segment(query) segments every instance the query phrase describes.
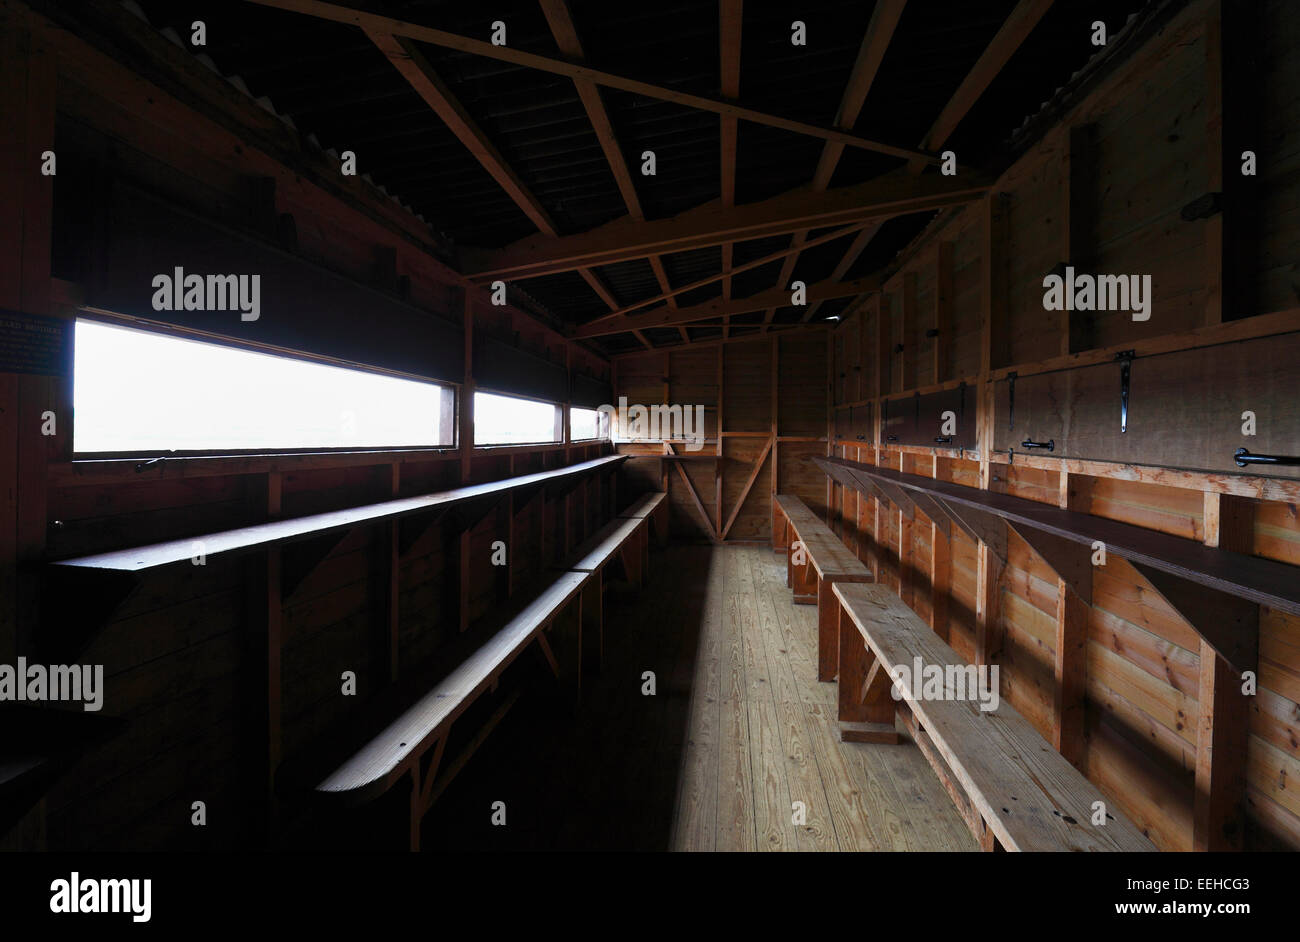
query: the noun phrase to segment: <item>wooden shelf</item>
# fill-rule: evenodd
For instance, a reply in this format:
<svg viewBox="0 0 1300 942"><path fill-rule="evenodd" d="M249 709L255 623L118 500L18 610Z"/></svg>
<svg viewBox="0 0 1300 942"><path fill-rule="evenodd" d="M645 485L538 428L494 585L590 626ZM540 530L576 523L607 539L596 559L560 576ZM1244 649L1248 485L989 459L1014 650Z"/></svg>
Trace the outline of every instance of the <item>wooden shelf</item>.
<svg viewBox="0 0 1300 942"><path fill-rule="evenodd" d="M254 525L231 530L48 563L42 571L43 653L57 660L73 658L137 590L145 573L192 562L201 552L205 559L236 556L283 546L294 549L283 558L282 597L287 597L351 529L361 526L411 520L399 535L399 547L408 548L440 514L452 514L462 529L470 528L506 494L558 485L574 486L584 474L613 472L627 456L611 455L554 469L422 495Z"/></svg>
<svg viewBox="0 0 1300 942"><path fill-rule="evenodd" d="M923 514L931 507L964 528L973 520L997 518L1011 525L1033 544L1042 535L1074 546L1073 551L1089 553L1099 541L1107 554L1129 560L1169 600L1201 635L1238 669L1254 669L1258 639L1244 636L1246 630L1220 607L1224 597L1300 615L1300 569L1280 562L1241 554L1110 519L1063 509L1021 498L909 474L837 458L814 457L814 462L833 478L857 489L874 493L894 503L914 495ZM1213 599L1204 589L1222 595ZM1187 587L1202 587L1199 595Z"/></svg>
<svg viewBox="0 0 1300 942"><path fill-rule="evenodd" d="M207 558L259 549L320 536L333 532L396 519L415 514L446 510L460 504L485 498L501 496L512 490L555 483L606 467L610 469L627 458L622 455L611 455L559 468L445 491L266 523L221 532L55 562L51 566L60 569L84 569L136 573L192 560L199 542Z"/></svg>

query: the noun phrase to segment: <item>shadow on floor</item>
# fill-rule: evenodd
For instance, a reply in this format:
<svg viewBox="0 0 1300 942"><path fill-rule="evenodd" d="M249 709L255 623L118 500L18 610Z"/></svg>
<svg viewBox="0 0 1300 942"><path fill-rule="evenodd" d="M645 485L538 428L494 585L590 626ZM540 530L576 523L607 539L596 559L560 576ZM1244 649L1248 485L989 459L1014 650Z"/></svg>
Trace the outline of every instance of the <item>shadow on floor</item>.
<svg viewBox="0 0 1300 942"><path fill-rule="evenodd" d="M435 852L490 850L666 850L669 846L690 697L710 567L722 564L709 546L671 546L653 556L649 580L640 591L619 582L606 588L603 669L584 678L581 703L575 708L571 689L550 686L524 695L425 817L421 846ZM645 671L655 672L655 696L642 693ZM505 826L492 824L495 802L505 802Z"/></svg>

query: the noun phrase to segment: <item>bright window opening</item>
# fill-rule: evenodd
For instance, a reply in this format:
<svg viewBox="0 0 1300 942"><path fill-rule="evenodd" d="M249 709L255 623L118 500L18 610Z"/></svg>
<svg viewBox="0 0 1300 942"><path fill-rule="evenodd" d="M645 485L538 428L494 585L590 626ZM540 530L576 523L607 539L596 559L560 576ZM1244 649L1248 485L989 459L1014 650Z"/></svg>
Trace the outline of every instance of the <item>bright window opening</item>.
<svg viewBox="0 0 1300 942"><path fill-rule="evenodd" d="M454 444L454 390L450 387L328 365L87 320L77 320L75 336L74 389L74 451L86 453L345 448L440 447Z"/></svg>
<svg viewBox="0 0 1300 942"><path fill-rule="evenodd" d="M570 409L570 437L572 441L581 441L599 439L604 439L608 437L608 413L595 410L574 407Z"/></svg>
<svg viewBox="0 0 1300 942"><path fill-rule="evenodd" d="M474 401L474 442L475 446L526 444L559 441L563 432L559 425L560 408L554 404L476 391Z"/></svg>

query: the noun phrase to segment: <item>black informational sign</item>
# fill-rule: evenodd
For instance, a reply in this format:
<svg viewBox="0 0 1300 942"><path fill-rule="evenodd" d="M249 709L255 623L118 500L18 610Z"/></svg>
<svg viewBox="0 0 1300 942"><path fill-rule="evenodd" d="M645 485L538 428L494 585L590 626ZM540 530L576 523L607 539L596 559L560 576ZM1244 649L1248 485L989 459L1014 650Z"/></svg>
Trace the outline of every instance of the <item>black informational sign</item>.
<svg viewBox="0 0 1300 942"><path fill-rule="evenodd" d="M70 321L0 309L0 373L15 373L57 376L65 376L69 374L71 345L69 335Z"/></svg>

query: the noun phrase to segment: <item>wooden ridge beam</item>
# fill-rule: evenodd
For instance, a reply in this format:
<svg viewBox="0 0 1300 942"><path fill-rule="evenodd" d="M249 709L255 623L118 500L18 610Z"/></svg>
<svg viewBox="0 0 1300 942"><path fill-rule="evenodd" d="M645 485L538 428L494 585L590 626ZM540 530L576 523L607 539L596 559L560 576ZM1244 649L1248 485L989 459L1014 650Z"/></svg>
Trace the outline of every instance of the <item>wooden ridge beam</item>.
<svg viewBox="0 0 1300 942"><path fill-rule="evenodd" d="M525 279L578 269L715 246L728 241L743 241L808 229L848 225L978 201L991 186L985 178L959 179L937 175L913 176L897 171L851 186L816 192L805 185L765 200L728 208L715 199L670 218L646 221L625 216L582 233L562 237L532 236L497 250L466 250L462 255L463 269L471 280L481 282L499 278Z"/></svg>
<svg viewBox="0 0 1300 942"><path fill-rule="evenodd" d="M363 30L381 32L571 78L584 78L598 85L785 130L897 157L925 161L937 161L936 157L924 152L867 139L832 128L826 128L745 107L733 101L692 94L636 79L591 68L582 64L535 54L505 45L497 46L489 42L320 0L248 0L253 3L359 27Z"/></svg>

